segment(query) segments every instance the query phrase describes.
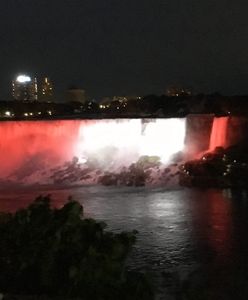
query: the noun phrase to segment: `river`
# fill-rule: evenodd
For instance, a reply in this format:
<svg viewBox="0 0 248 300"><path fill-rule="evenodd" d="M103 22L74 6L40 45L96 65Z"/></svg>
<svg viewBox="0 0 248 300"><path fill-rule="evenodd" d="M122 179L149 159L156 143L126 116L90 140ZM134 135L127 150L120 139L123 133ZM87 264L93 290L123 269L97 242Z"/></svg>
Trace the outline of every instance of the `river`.
<svg viewBox="0 0 248 300"><path fill-rule="evenodd" d="M48 188L22 188L15 190L2 190L0 197L0 211L14 211L19 208L24 207L40 194L51 194L54 205L61 206L69 196L83 204L85 217L90 217L107 222L109 230L118 231L129 231L135 229L139 232L136 244L127 263L130 267L150 273L157 283L160 296L170 287L173 274L182 277L196 269L205 266L211 266L212 270L232 267L247 266L248 256L247 230L248 222L248 197L245 191L239 191L208 189L184 189L170 190L166 189L128 188L93 186L89 187L59 188L52 189Z"/></svg>

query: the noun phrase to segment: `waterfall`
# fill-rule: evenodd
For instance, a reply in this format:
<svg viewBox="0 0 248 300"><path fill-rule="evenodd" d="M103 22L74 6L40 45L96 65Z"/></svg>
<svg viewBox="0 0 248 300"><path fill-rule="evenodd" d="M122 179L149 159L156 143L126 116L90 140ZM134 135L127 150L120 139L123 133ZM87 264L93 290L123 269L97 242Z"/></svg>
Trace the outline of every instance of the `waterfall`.
<svg viewBox="0 0 248 300"><path fill-rule="evenodd" d="M172 155L180 151L184 151L185 127L185 119L159 119L149 120L144 128L142 119L119 119L115 120L107 120L87 121L87 123L81 125L74 155L83 160L94 157L102 163L106 162L107 158L116 166L128 165L136 161L139 157L144 155L151 156L158 156L164 164L170 161Z"/></svg>
<svg viewBox="0 0 248 300"><path fill-rule="evenodd" d="M227 145L227 137L228 123L229 117L222 117L218 118L214 118L211 133L209 147L209 151L214 151L216 147L226 147Z"/></svg>
<svg viewBox="0 0 248 300"><path fill-rule="evenodd" d="M31 172L31 169L35 170L37 168L45 168L50 165L51 167L66 160L71 160L74 147L77 139L81 121L15 121L11 122L0 122L0 176L5 178L9 175L16 172L21 169L25 173Z"/></svg>
<svg viewBox="0 0 248 300"><path fill-rule="evenodd" d="M201 125L195 126L197 120L187 129L186 119L181 118L161 119L118 119L84 120L28 121L8 121L0 123L0 180L7 180L25 183L33 183L74 182L79 179L85 182L108 173L124 173L132 174L132 166L138 163L145 167L149 177L154 176L154 180L171 176L168 172L168 166L172 171L174 162L182 160L182 154L186 154L189 148L195 148L196 154L203 151L199 145L206 141L206 152L210 135L209 151L213 151L218 146L225 146L227 133L228 117L214 118L212 128L208 121L200 122L205 117L197 116ZM194 157L187 156L189 160Z"/></svg>
<svg viewBox="0 0 248 300"><path fill-rule="evenodd" d="M9 121L0 123L0 178L5 179L13 178L18 181L25 181L27 177L32 181L39 182L44 176L51 177L51 172L56 174L60 172L58 168L64 165L63 170L70 170L70 168L66 163L73 161L79 165L87 164L87 168L96 167L105 171L115 171L124 167L128 167L132 164L138 161L140 157L147 156L158 157L162 164L167 165L171 162L173 155L184 150L184 143L186 130L185 119L126 119L80 120L38 121Z"/></svg>

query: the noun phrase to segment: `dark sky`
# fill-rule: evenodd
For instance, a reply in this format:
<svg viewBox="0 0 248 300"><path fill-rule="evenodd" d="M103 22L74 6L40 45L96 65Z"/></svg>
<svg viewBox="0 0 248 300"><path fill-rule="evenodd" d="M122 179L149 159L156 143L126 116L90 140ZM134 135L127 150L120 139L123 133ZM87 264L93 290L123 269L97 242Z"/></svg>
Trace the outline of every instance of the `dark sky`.
<svg viewBox="0 0 248 300"><path fill-rule="evenodd" d="M242 0L54 0L0 0L0 98L10 98L10 81L17 73L24 72L38 76L48 75L53 81L58 95L63 95L64 90L71 84L82 86L93 97L112 95L145 94L153 93L162 94L168 84L177 84L194 87L196 91L209 92L219 91L224 94L248 94L248 0Z"/></svg>

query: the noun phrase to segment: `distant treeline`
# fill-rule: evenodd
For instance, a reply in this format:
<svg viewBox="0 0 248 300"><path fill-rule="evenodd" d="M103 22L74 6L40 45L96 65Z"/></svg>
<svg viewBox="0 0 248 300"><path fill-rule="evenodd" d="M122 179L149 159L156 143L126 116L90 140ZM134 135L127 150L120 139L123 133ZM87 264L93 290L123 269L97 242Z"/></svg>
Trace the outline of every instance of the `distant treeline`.
<svg viewBox="0 0 248 300"><path fill-rule="evenodd" d="M79 117L86 117L92 115L106 117L144 116L165 117L182 117L192 113L198 114L214 114L218 116L225 115L248 115L248 96L222 96L218 94L206 95L201 94L193 96L169 97L164 95L160 96L154 95L150 95L139 98L132 99L126 102L113 101L104 106L94 101L89 101L85 103L74 102L62 103L33 102L11 101L0 101L0 116L2 119L9 118L21 119L26 118L51 118L68 117L76 115Z"/></svg>

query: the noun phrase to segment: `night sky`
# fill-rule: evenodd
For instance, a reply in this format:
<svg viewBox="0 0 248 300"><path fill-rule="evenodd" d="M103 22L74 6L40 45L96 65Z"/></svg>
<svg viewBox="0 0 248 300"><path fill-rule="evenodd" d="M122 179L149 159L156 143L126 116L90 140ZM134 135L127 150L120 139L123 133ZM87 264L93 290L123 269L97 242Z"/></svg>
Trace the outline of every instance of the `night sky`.
<svg viewBox="0 0 248 300"><path fill-rule="evenodd" d="M117 95L131 95L162 94L168 85L175 84L192 87L198 92L219 92L223 94L248 94L248 23L247 18L248 4L247 0L111 0L2 0L0 4L0 99L10 99L10 82L18 73L23 72L39 77L47 75L54 81L57 96L60 100L66 88L71 85L76 85L86 89L90 96L95 97Z"/></svg>

